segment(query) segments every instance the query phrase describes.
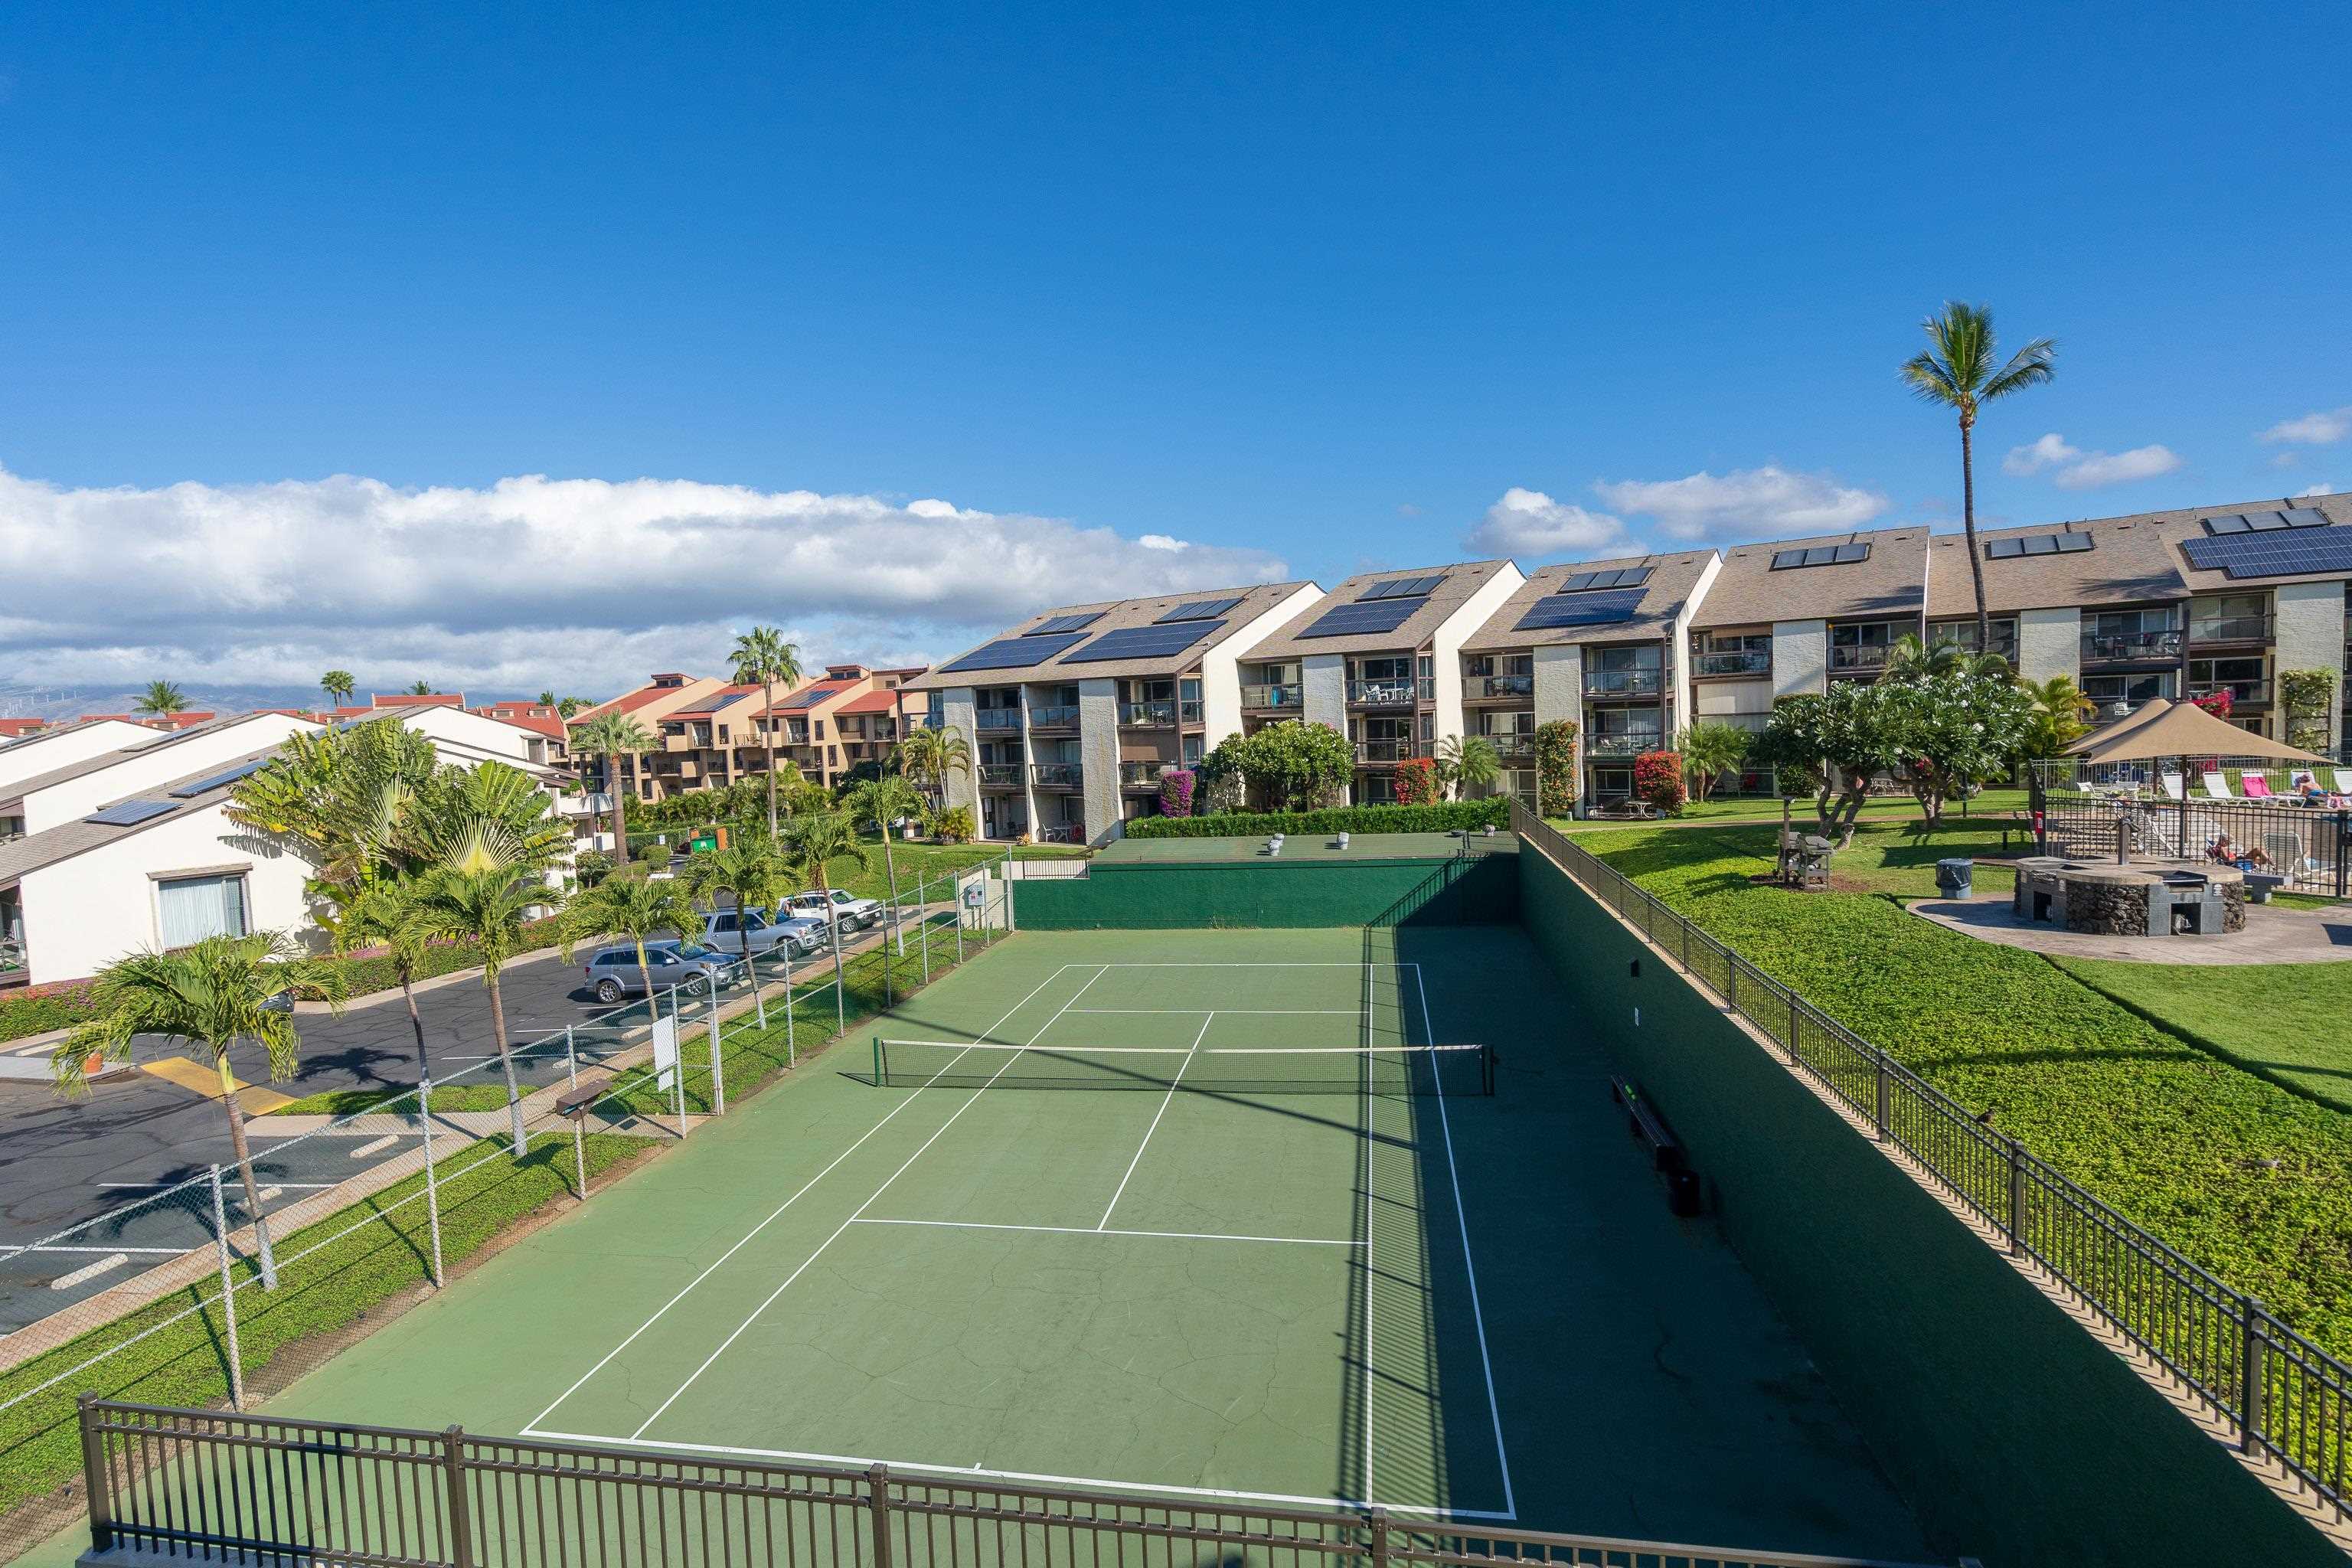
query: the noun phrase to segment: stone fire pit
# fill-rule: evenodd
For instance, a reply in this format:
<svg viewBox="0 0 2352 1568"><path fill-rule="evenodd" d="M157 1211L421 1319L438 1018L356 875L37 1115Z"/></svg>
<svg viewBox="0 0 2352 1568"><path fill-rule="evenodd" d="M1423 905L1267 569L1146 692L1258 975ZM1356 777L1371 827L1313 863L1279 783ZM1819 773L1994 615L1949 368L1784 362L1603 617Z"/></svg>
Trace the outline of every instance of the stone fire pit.
<svg viewBox="0 0 2352 1568"><path fill-rule="evenodd" d="M2155 866L2074 861L2054 857L2032 857L2019 860L2011 910L2017 920L2046 922L2082 933L2141 936L2215 935L2243 931L2246 920L2244 874L2235 868L2219 865Z"/></svg>

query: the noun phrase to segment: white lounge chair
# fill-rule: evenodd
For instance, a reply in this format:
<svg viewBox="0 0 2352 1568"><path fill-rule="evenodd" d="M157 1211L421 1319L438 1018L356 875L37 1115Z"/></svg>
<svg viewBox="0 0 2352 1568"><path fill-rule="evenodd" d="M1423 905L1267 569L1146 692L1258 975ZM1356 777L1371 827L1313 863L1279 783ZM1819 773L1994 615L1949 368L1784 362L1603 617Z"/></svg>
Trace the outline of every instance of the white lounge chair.
<svg viewBox="0 0 2352 1568"><path fill-rule="evenodd" d="M2169 800L2177 803L2185 799L2185 783L2179 773L2168 773L2160 775L2159 783L2162 794Z"/></svg>
<svg viewBox="0 0 2352 1568"><path fill-rule="evenodd" d="M2217 771L2207 771L2202 775L2202 787L2208 798L2220 802L2232 802L2240 798L2231 792L2225 774Z"/></svg>
<svg viewBox="0 0 2352 1568"><path fill-rule="evenodd" d="M2338 768L2332 770L2336 792L2352 795L2352 768Z"/></svg>

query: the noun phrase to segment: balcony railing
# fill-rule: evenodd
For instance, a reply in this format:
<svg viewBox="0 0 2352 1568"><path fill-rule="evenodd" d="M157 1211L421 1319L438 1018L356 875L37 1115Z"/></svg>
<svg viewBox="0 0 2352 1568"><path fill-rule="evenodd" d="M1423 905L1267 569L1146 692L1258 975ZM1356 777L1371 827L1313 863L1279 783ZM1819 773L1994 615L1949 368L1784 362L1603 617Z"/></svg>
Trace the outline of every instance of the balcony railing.
<svg viewBox="0 0 2352 1568"><path fill-rule="evenodd" d="M1072 728L1079 723L1079 710L1076 705L1064 705L1034 706L1030 710L1029 721L1031 729Z"/></svg>
<svg viewBox="0 0 2352 1568"><path fill-rule="evenodd" d="M1159 761L1126 762L1119 763L1119 779L1122 789L1137 790L1156 789L1160 786L1164 773L1179 764Z"/></svg>
<svg viewBox="0 0 2352 1568"><path fill-rule="evenodd" d="M1732 650L1697 653L1694 658L1693 673L1699 677L1733 676L1769 676L1772 661L1769 650Z"/></svg>
<svg viewBox="0 0 2352 1568"><path fill-rule="evenodd" d="M1884 668L1891 650L1886 645L1834 645L1830 648L1832 672L1866 672Z"/></svg>
<svg viewBox="0 0 2352 1568"><path fill-rule="evenodd" d="M1170 727L1176 724L1178 703L1173 700L1150 700L1121 704L1119 722L1127 727Z"/></svg>
<svg viewBox="0 0 2352 1568"><path fill-rule="evenodd" d="M1508 674L1503 675L1465 678L1465 697L1470 700L1478 700L1533 697L1533 674Z"/></svg>
<svg viewBox="0 0 2352 1568"><path fill-rule="evenodd" d="M979 784L984 788L1018 788L1021 779L1021 764L1007 763L982 763L975 765Z"/></svg>
<svg viewBox="0 0 2352 1568"><path fill-rule="evenodd" d="M973 716L976 730L995 731L1018 731L1022 722L1020 710L1013 708L978 709Z"/></svg>
<svg viewBox="0 0 2352 1568"><path fill-rule="evenodd" d="M2179 658L2182 645L2180 630L2175 628L2147 631L2106 633L2087 631L2081 637L2080 654L2084 662L2136 662Z"/></svg>
<svg viewBox="0 0 2352 1568"><path fill-rule="evenodd" d="M1371 740L1357 742L1355 745L1356 757L1359 763L1391 763L1417 757L1424 754L1420 743L1410 740Z"/></svg>
<svg viewBox="0 0 2352 1568"><path fill-rule="evenodd" d="M1202 699L1179 700L1179 721L1181 725L1195 727L1204 722L1203 704Z"/></svg>
<svg viewBox="0 0 2352 1568"><path fill-rule="evenodd" d="M1390 679L1351 681L1348 683L1348 700L1350 705L1370 707L1412 706L1419 696L1433 697L1433 679L1419 681L1409 679Z"/></svg>
<svg viewBox="0 0 2352 1568"><path fill-rule="evenodd" d="M1297 684L1279 684L1255 683L1241 687L1242 707L1250 710L1297 709L1303 705L1302 688Z"/></svg>
<svg viewBox="0 0 2352 1568"><path fill-rule="evenodd" d="M1585 694L1591 697L1657 696L1663 689L1663 670L1654 668L1633 668L1630 669L1589 669L1584 672L1583 688Z"/></svg>
<svg viewBox="0 0 2352 1568"><path fill-rule="evenodd" d="M2273 621L2270 615L2192 616L2189 624L2189 640L2193 643L2256 643L2271 641Z"/></svg>
<svg viewBox="0 0 2352 1568"><path fill-rule="evenodd" d="M1664 735L1658 731L1635 731L1612 734L1592 734L1588 737L1586 750L1590 755L1610 757L1631 756L1664 749Z"/></svg>
<svg viewBox="0 0 2352 1568"><path fill-rule="evenodd" d="M1033 772L1035 786L1044 789L1076 790L1083 788L1083 772L1081 764L1073 763L1034 763Z"/></svg>
<svg viewBox="0 0 2352 1568"><path fill-rule="evenodd" d="M2266 705L2271 700L2271 685L2267 680L2251 679L2215 682L2191 683L2186 688L2189 699L2210 698L2222 691L2228 691L2233 707Z"/></svg>
<svg viewBox="0 0 2352 1568"><path fill-rule="evenodd" d="M1487 734L1482 737L1493 746L1499 759L1507 763L1532 758L1535 751L1534 738L1531 733L1515 731Z"/></svg>

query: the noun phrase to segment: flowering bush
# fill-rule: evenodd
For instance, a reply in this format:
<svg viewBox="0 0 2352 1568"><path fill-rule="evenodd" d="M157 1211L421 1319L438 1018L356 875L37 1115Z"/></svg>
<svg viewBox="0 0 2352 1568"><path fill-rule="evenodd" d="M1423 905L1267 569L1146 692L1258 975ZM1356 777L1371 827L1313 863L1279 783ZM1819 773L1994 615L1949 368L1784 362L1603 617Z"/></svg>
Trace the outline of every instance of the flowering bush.
<svg viewBox="0 0 2352 1568"><path fill-rule="evenodd" d="M2233 709L2233 695L2231 689L2224 685L2207 694L2191 699L2193 704L2217 718L2229 719Z"/></svg>
<svg viewBox="0 0 2352 1568"><path fill-rule="evenodd" d="M1394 774L1394 791L1396 804L1413 806L1434 805L1439 799L1439 785L1433 763L1429 758L1411 758L1397 763Z"/></svg>
<svg viewBox="0 0 2352 1568"><path fill-rule="evenodd" d="M1184 769L1167 769L1161 773L1159 792L1160 815L1171 817L1189 817L1193 814L1196 783L1194 773Z"/></svg>
<svg viewBox="0 0 2352 1568"><path fill-rule="evenodd" d="M1636 758L1633 770L1635 796L1668 815L1681 815L1687 798L1681 755L1674 751L1644 752Z"/></svg>
<svg viewBox="0 0 2352 1568"><path fill-rule="evenodd" d="M1535 756L1538 776L1538 815L1565 816L1574 811L1578 796L1577 724L1568 720L1554 720L1538 726L1535 732Z"/></svg>

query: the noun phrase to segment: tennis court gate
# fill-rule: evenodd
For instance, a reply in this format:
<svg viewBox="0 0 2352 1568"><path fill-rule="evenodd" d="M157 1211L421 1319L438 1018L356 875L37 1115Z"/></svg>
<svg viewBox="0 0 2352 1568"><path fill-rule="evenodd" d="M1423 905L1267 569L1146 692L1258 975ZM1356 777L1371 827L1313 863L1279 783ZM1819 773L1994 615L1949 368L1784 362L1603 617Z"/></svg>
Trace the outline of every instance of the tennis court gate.
<svg viewBox="0 0 2352 1568"><path fill-rule="evenodd" d="M687 1458L439 1431L281 1420L104 1401L83 1395L79 1410L93 1552L147 1562L158 1554L260 1565L334 1563L369 1568L1475 1568L1604 1563L1651 1568L1906 1568L1869 1560L1727 1551L1583 1536L1483 1531L1469 1534L1372 1512L1347 1513L921 1479L887 1470L790 1467L754 1460Z"/></svg>

